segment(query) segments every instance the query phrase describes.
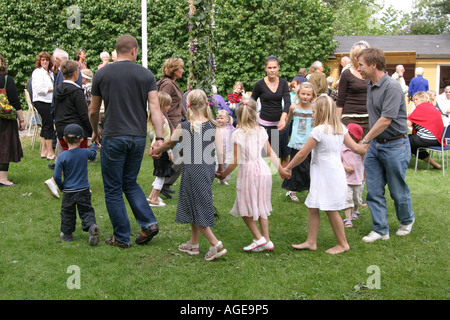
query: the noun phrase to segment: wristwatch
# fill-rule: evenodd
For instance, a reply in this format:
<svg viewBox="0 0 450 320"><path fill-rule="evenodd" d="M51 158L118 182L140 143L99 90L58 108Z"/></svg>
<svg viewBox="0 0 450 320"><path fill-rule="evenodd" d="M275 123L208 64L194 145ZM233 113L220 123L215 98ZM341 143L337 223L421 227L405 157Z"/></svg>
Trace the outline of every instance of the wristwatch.
<svg viewBox="0 0 450 320"><path fill-rule="evenodd" d="M164 138L162 137L156 137L155 140L160 140L164 141Z"/></svg>
<svg viewBox="0 0 450 320"><path fill-rule="evenodd" d="M365 139L363 139L362 142L362 144L369 144L370 142L365 141Z"/></svg>

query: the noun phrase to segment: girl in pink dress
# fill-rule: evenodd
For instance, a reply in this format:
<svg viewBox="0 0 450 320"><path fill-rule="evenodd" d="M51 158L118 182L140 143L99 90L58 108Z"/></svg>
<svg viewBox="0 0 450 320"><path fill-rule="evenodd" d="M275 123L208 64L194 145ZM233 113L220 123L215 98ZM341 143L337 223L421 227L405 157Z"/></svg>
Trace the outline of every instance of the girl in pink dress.
<svg viewBox="0 0 450 320"><path fill-rule="evenodd" d="M272 149L268 141L268 136L264 128L259 126L257 118L257 104L253 99L243 98L239 104L236 112L239 126L237 130L233 132L232 136L233 150L234 148L233 160L223 172L218 172L216 176L221 179L227 176L239 165L239 169L236 184L236 189L237 193L234 205L230 213L237 217L242 217L245 223L250 230L253 236L253 241L249 246L243 247L244 251L252 251L259 252L274 249L274 244L270 241L268 219L272 210L271 200L272 178L272 172L262 156L263 149L274 166L278 168L278 172L283 178L287 177L287 172L279 165L279 161L275 153ZM258 220L261 231L258 229L257 222Z"/></svg>

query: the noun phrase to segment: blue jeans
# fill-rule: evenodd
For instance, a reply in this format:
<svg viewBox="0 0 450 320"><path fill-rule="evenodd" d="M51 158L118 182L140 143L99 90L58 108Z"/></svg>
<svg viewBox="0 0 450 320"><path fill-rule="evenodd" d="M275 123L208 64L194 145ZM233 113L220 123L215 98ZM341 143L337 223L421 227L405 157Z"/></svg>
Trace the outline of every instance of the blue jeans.
<svg viewBox="0 0 450 320"><path fill-rule="evenodd" d="M105 201L109 216L113 227L115 239L119 242L129 244L131 231L130 224L122 193L124 193L138 224L144 229L157 222L157 221L147 201L143 191L136 181L140 168L146 144L146 137L126 136L118 136L116 137L103 137L102 141L101 156L101 165L105 196Z"/></svg>
<svg viewBox="0 0 450 320"><path fill-rule="evenodd" d="M389 234L389 228L387 220L387 208L385 194L385 187L387 182L391 198L393 199L397 217L400 222L405 225L412 223L414 216L411 200L409 187L405 179L406 172L411 156L410 146L408 138L404 138L384 143L377 143L374 138L370 143L370 147L365 157L364 163L366 178L367 196L366 201L371 212L373 223L373 230L378 233L384 235Z"/></svg>

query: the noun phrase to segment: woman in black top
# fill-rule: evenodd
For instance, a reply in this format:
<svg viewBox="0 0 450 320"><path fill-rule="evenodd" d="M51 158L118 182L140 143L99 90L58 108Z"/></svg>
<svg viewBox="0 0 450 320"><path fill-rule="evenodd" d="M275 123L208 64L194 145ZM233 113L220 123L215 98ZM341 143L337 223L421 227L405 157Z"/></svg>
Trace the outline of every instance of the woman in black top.
<svg viewBox="0 0 450 320"><path fill-rule="evenodd" d="M270 143L273 149L281 159L281 164L284 168L289 161L289 149L287 145L289 141L288 130L284 130L286 122L286 117L289 111L290 103L290 97L289 84L286 80L279 77L280 64L278 60L275 56L271 56L266 59L265 66L266 76L255 84L252 94L252 98L256 101L260 99L261 108L259 118L260 125L264 127L268 134ZM284 107L282 102L284 100Z"/></svg>
<svg viewBox="0 0 450 320"><path fill-rule="evenodd" d="M19 128L17 120L0 119L0 187L7 187L16 185L8 179L9 162L20 162L20 160L23 156L23 152L18 132ZM7 75L7 63L3 56L0 55L0 88L6 88L6 93L10 104L16 109L21 131L25 129L25 123L20 101L16 90L14 79Z"/></svg>

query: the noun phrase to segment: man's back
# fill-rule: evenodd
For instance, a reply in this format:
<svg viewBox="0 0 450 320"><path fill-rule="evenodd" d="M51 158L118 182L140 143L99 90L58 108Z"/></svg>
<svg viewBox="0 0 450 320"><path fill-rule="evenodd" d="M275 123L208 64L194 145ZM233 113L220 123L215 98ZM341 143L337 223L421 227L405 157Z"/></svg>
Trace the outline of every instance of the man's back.
<svg viewBox="0 0 450 320"><path fill-rule="evenodd" d="M151 71L129 60L115 62L104 67L95 74L93 79L91 91L92 95L101 96L105 104L105 120L103 136L119 136L123 135L132 136L145 136L147 125L147 109L148 91L157 90L155 78Z"/></svg>

